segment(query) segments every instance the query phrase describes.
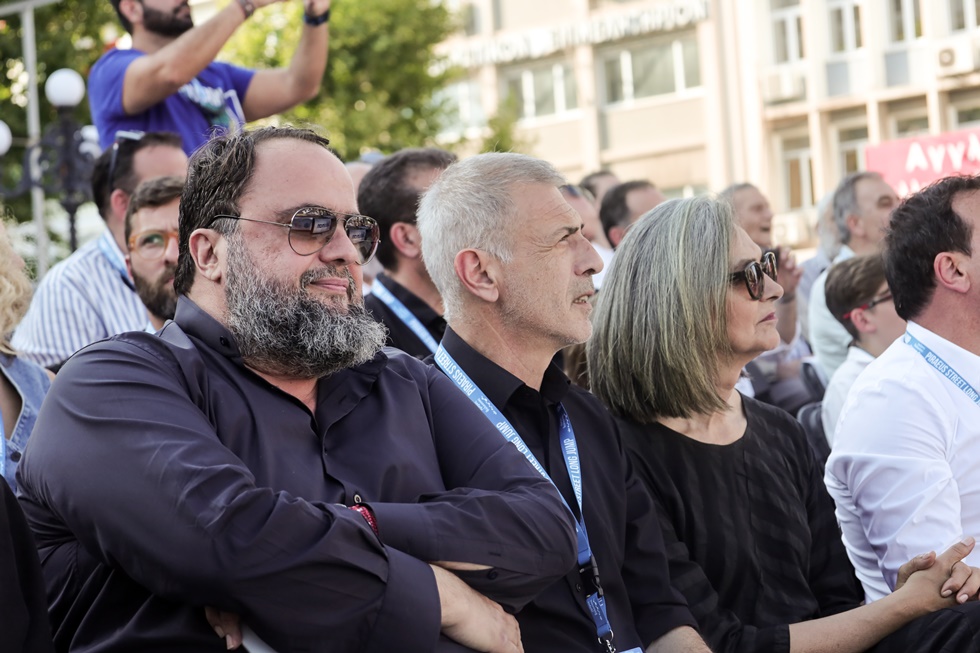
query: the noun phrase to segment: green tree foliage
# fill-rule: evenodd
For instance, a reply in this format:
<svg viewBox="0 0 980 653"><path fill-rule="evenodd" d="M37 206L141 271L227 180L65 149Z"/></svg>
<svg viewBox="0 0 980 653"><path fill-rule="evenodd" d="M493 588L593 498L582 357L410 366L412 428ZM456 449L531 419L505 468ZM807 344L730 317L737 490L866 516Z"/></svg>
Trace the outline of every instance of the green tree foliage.
<svg viewBox="0 0 980 653"><path fill-rule="evenodd" d="M346 160L355 159L364 151L375 148L387 153L406 147L431 144L452 108L434 100L434 95L451 77L451 72L433 72L435 45L447 38L455 27L453 18L441 4L426 0L342 0L333 3L328 66L320 96L280 116L282 122L319 125L325 131L338 153ZM300 34L302 5L297 0L260 9L236 34L222 53L223 59L251 67L273 67L287 65Z"/></svg>
<svg viewBox="0 0 980 653"><path fill-rule="evenodd" d="M480 145L480 152L508 152L531 153L533 146L533 141L518 132L517 123L520 113L516 98L509 95L506 100L501 103L496 114L487 121L487 133L483 138Z"/></svg>
<svg viewBox="0 0 980 653"><path fill-rule="evenodd" d="M41 126L49 125L56 120L56 112L45 99L43 88L48 75L59 68L72 68L86 78L91 67L104 50L104 29L116 23L115 14L108 0L62 0L56 4L44 6L35 10L35 22ZM22 176L21 164L27 132L27 73L23 57L21 17L20 13L0 18L0 119L7 123L14 136L14 146L0 162L0 172L4 186L13 186ZM22 221L30 219L30 202L27 196L6 202L6 211ZM89 124L90 118L87 97L76 110L75 115L80 124Z"/></svg>

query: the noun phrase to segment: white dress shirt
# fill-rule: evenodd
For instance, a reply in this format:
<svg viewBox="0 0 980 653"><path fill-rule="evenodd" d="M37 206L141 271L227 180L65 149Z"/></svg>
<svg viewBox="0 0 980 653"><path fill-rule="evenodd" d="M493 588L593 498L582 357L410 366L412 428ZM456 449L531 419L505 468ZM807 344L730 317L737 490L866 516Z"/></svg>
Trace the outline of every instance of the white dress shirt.
<svg viewBox="0 0 980 653"><path fill-rule="evenodd" d="M846 357L848 345L853 339L844 327L833 316L826 305L825 286L829 269L821 273L813 284L809 298L807 323L811 346L815 357L828 378L832 377L837 368L841 365ZM833 262L835 264L856 256L852 250L844 244Z"/></svg>
<svg viewBox="0 0 980 653"><path fill-rule="evenodd" d="M980 535L980 408L965 393L925 360L902 336L869 366L853 385L838 421L833 450L827 464L825 482L837 505L837 513L847 551L869 600L878 600L893 589L899 567L914 556L931 550L940 552L965 535ZM980 387L980 357L909 321L907 330L975 388ZM980 550L965 558L970 565L980 565Z"/></svg>
<svg viewBox="0 0 980 653"><path fill-rule="evenodd" d="M849 392L858 377L875 358L870 354L856 345L848 348L847 356L843 364L836 370L827 387L821 406L822 420L823 426L829 445L833 447L834 435L839 416Z"/></svg>

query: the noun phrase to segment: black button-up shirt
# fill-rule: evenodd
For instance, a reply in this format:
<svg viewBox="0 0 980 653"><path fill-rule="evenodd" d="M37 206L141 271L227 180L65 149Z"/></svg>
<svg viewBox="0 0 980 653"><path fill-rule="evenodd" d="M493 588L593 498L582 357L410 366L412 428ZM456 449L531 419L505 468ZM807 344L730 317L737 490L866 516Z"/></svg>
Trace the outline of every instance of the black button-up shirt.
<svg viewBox="0 0 980 653"><path fill-rule="evenodd" d="M425 561L459 561L490 565L492 570L460 574L472 586L515 611L575 564L573 524L557 494L439 371L390 349L369 362L319 381L315 412L244 367L232 334L190 300L181 297L175 319L158 335L127 333L83 349L66 364L45 402L19 471L22 505L35 534L45 576L56 643L60 651L223 651L222 643L205 621L202 605L235 611L280 653L295 651L463 651L440 637L440 607L433 574ZM376 516L380 539L362 516L344 505L366 502Z"/></svg>
<svg viewBox="0 0 980 653"><path fill-rule="evenodd" d="M377 321L385 325L388 330L387 344L421 359L427 357L432 353L417 335L383 302L375 296L370 294L365 296L364 305ZM440 342L446 329L446 321L424 301L399 283L382 273L376 277L375 283L383 285L387 289L414 315L432 336L436 343Z"/></svg>
<svg viewBox="0 0 980 653"><path fill-rule="evenodd" d="M568 413L577 440L582 467L585 522L599 572L617 648L622 651L638 646L645 647L672 629L682 626L698 627L682 595L671 587L663 540L654 505L626 456L615 421L594 396L572 384L554 363L546 371L539 393L474 350L449 328L441 344L480 389L506 417L551 476L567 502L577 511L576 501L561 450L556 407L560 402ZM596 637L596 630L585 601L587 592L576 566L565 578L548 588L518 614L524 647L528 653L604 652Z"/></svg>

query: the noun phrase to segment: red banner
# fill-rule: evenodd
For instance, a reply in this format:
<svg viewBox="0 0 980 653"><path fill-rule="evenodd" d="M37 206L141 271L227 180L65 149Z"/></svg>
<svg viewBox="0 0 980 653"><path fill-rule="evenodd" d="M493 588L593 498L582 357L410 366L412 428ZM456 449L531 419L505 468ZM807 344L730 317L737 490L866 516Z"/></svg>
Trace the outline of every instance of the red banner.
<svg viewBox="0 0 980 653"><path fill-rule="evenodd" d="M866 148L866 168L870 171L879 172L901 197L917 191L938 179L952 175L974 175L980 173L980 127L934 136L923 136L891 141Z"/></svg>

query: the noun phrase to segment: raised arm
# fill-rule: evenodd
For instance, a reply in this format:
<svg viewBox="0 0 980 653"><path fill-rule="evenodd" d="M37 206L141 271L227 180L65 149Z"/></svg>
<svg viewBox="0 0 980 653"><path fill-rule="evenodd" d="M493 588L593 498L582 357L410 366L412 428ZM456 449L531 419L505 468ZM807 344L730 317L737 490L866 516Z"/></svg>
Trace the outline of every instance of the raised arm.
<svg viewBox="0 0 980 653"><path fill-rule="evenodd" d="M233 0L208 21L189 30L160 49L134 59L126 69L123 82L122 105L126 114L131 115L142 112L173 94L190 81L209 65L236 30L247 19L242 3ZM250 0L256 9L282 0ZM134 11L143 11L142 3L133 3Z"/></svg>
<svg viewBox="0 0 980 653"><path fill-rule="evenodd" d="M274 115L315 97L319 91L327 61L329 37L328 22L317 25L304 24L299 42L288 67L256 71L244 99L243 108L246 120L250 121ZM304 11L307 16L316 17L322 16L330 10L330 0L305 0Z"/></svg>

